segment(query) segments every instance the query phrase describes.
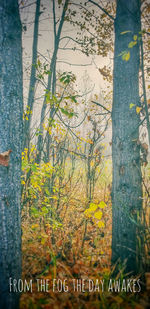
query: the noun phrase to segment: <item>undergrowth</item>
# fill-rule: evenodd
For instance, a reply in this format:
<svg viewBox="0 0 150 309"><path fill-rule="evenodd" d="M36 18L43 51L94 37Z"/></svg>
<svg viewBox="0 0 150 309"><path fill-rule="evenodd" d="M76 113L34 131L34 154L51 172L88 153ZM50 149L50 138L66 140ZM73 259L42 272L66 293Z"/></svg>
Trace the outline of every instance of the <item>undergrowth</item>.
<svg viewBox="0 0 150 309"><path fill-rule="evenodd" d="M108 288L110 280L118 281L121 286L122 280L127 278L127 274L123 274L122 268L120 268L120 273L114 275L115 265L111 268L111 161L106 161L99 164L98 172L92 184L87 181L87 176L86 169L83 168L83 161L71 156L66 158L65 163L53 166L52 162L45 163L43 162L40 166L35 163L35 147L33 146L29 155L27 148L23 153L22 196L22 232L23 280L32 280L32 291L22 293L20 307L24 309L41 308L49 309L66 308L113 308L127 309L132 308L138 309L147 308L149 299L145 287L144 281L141 281L141 289L138 293L131 289L125 289L112 290ZM139 253L141 257L142 263L148 266L149 244L148 199L148 174L149 168L147 166L144 181L144 212L140 224L142 224L145 244ZM37 282L47 282L39 280L48 280L48 290L37 291ZM143 280L141 276L144 271L141 267L141 271L135 280ZM79 285L78 289L73 287L73 282ZM64 291L64 283L68 286L68 290ZM102 290L101 280L104 280L104 285ZM89 282L94 285L89 289ZM100 285L95 287L96 281ZM84 282L85 286L79 287Z"/></svg>

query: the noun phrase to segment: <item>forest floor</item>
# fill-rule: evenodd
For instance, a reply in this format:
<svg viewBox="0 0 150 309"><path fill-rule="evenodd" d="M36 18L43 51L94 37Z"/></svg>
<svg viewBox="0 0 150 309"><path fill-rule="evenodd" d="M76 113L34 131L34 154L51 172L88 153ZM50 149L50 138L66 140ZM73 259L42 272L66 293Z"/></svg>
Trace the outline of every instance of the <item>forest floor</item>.
<svg viewBox="0 0 150 309"><path fill-rule="evenodd" d="M86 203L86 192L84 183L81 177L76 175L75 180L67 184L61 193L61 200L60 197L60 191L56 191L50 204L48 203L47 194L43 193L43 189L39 193L37 206L36 202L37 200L31 189L30 194L33 198L32 207L30 204L30 199L26 199L27 201L22 213L22 224L23 234L22 238L23 274L23 280L31 284L28 292L26 289L21 295L20 309L58 309L64 308L95 309L100 308L104 309L111 308L129 309L132 308L139 309L148 308L149 299L144 282L138 281L139 277L134 278L136 287L133 286L133 282L127 288L127 276L121 272L114 276L115 265L111 268L111 202L110 189L111 177L101 178L96 185L93 198L87 210ZM29 187L35 183L32 180Z"/></svg>

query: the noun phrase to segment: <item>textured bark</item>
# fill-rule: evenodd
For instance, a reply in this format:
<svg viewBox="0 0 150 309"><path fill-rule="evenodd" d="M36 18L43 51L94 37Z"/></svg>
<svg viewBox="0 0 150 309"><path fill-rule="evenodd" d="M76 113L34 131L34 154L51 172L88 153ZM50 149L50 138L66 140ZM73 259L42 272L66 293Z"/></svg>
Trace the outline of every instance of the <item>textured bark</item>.
<svg viewBox="0 0 150 309"><path fill-rule="evenodd" d="M36 77L36 72L37 56L38 38L39 21L40 11L40 0L37 0L36 3L36 8L34 26L33 42L32 51L32 61L31 72L29 88L28 99L27 106L28 106L30 111L32 112L33 110L35 93ZM24 148L27 147L29 147L30 137L31 122L32 118L32 114L31 112L28 116L28 120L25 119L24 122Z"/></svg>
<svg viewBox="0 0 150 309"><path fill-rule="evenodd" d="M139 49L139 42L132 48L128 48L128 44L133 40L133 35L139 36L140 26L140 0L132 0L128 1L124 0L118 0L115 24L115 45L114 68L114 81L113 98L112 121L112 128L113 132L112 145L113 175L112 198L113 221L112 234L112 262L115 263L119 259L122 265L127 259L126 272L130 271L136 273L136 256L137 244L136 239L137 227L136 223L137 219L137 213L141 210L142 204L141 172L140 165L140 151L138 143L140 118L136 111L136 107L140 105L139 100L139 66L140 62ZM125 50L130 51L130 59L127 61L123 60L120 54ZM132 103L136 105L131 110L130 105ZM120 33L125 31L130 31L123 34Z"/></svg>
<svg viewBox="0 0 150 309"><path fill-rule="evenodd" d="M22 59L21 36L21 25L17 0L1 0L0 3L0 154L10 149L11 149L9 167L0 165L0 308L17 309L19 301L19 293L9 293L9 279L10 277L18 279L21 275L21 231L20 200L20 187L21 165L22 135L22 122L23 108L22 85Z"/></svg>

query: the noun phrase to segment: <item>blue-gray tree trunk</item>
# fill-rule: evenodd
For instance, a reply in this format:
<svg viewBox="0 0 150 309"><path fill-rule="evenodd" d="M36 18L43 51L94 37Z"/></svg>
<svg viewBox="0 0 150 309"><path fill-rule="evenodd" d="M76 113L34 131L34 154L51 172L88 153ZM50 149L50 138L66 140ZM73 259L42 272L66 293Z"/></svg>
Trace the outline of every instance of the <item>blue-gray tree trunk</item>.
<svg viewBox="0 0 150 309"><path fill-rule="evenodd" d="M11 277L17 279L21 277L21 226L20 203L20 191L21 163L22 137L22 118L23 112L22 79L22 60L21 25L17 0L1 0L0 3L0 154L11 149L9 167L0 165L0 308L17 309L19 305L19 293L9 293L9 278Z"/></svg>
<svg viewBox="0 0 150 309"><path fill-rule="evenodd" d="M125 272L129 272L136 273L137 269L136 257L137 247L137 227L136 222L138 213L142 207L142 194L140 160L140 152L138 140L139 138L139 131L140 117L135 108L140 105L139 94L139 76L140 56L139 52L140 24L140 0L132 0L128 1L124 0L117 0L117 7L115 25L115 43L114 66L114 80L113 97L112 120L112 131L113 129L112 146L113 174L112 197L113 222L112 229L112 263L116 263L119 259L122 265L127 260ZM123 60L121 52L130 52L130 59L127 58ZM132 48L128 48L128 44L131 42L137 42ZM131 108L131 103L136 104ZM137 34L137 39L133 36Z"/></svg>

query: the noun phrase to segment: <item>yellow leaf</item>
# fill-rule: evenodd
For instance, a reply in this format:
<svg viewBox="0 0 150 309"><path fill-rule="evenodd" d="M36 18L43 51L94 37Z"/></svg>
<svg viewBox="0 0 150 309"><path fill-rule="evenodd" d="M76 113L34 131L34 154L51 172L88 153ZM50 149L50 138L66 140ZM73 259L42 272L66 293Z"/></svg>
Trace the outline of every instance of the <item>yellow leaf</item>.
<svg viewBox="0 0 150 309"><path fill-rule="evenodd" d="M38 227L39 225L38 224L34 224L30 227L33 229L39 228Z"/></svg>
<svg viewBox="0 0 150 309"><path fill-rule="evenodd" d="M136 113L139 114L142 108L140 107L136 107Z"/></svg>
<svg viewBox="0 0 150 309"><path fill-rule="evenodd" d="M39 59L38 59L37 63L39 67L41 64L41 63Z"/></svg>
<svg viewBox="0 0 150 309"><path fill-rule="evenodd" d="M120 33L122 35L130 32L132 31L127 30L129 31L125 31Z"/></svg>
<svg viewBox="0 0 150 309"><path fill-rule="evenodd" d="M137 35L134 35L133 38L136 42L137 39Z"/></svg>
<svg viewBox="0 0 150 309"><path fill-rule="evenodd" d="M91 163L91 167L95 166L94 165L94 161L92 159Z"/></svg>
<svg viewBox="0 0 150 309"><path fill-rule="evenodd" d="M50 128L48 130L50 136L52 133L52 129Z"/></svg>
<svg viewBox="0 0 150 309"><path fill-rule="evenodd" d="M129 106L131 110L135 105L136 104L130 103L130 106Z"/></svg>
<svg viewBox="0 0 150 309"><path fill-rule="evenodd" d="M90 205L89 209L86 209L90 212L92 212L96 211L97 207L97 205L93 203L90 203Z"/></svg>
<svg viewBox="0 0 150 309"><path fill-rule="evenodd" d="M93 141L90 139L89 138L86 142L90 144L93 144Z"/></svg>
<svg viewBox="0 0 150 309"><path fill-rule="evenodd" d="M41 244L44 245L47 240L44 236L41 240Z"/></svg>
<svg viewBox="0 0 150 309"><path fill-rule="evenodd" d="M103 212L99 211L95 213L94 212L94 217L97 219L101 219L102 215L102 213Z"/></svg>
<svg viewBox="0 0 150 309"><path fill-rule="evenodd" d="M123 60L128 61L130 58L130 52L125 52L124 54L123 52L122 58Z"/></svg>
<svg viewBox="0 0 150 309"><path fill-rule="evenodd" d="M59 198L56 196L52 196L49 198L57 200Z"/></svg>
<svg viewBox="0 0 150 309"><path fill-rule="evenodd" d="M132 41L128 44L128 48L133 48L133 45L134 47L137 43L137 41Z"/></svg>
<svg viewBox="0 0 150 309"><path fill-rule="evenodd" d="M93 217L92 216L92 214L87 211L85 211L85 215L89 218Z"/></svg>
<svg viewBox="0 0 150 309"><path fill-rule="evenodd" d="M99 221L98 224L99 229L100 228L104 228L105 226L103 221ZM102 253L101 252L101 254L102 254Z"/></svg>
<svg viewBox="0 0 150 309"><path fill-rule="evenodd" d="M98 207L103 208L107 206L105 202L103 201L101 201L98 206Z"/></svg>

